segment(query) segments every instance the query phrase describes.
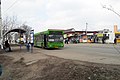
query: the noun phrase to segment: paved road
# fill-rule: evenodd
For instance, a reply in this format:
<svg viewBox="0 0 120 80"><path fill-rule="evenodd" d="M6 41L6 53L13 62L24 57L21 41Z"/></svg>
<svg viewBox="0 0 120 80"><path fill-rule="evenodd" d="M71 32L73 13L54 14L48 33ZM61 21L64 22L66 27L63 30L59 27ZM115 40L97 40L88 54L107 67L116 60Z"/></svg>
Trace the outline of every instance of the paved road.
<svg viewBox="0 0 120 80"><path fill-rule="evenodd" d="M116 45L110 44L67 44L69 45L64 45L66 46L62 49L54 50L48 50L40 49L42 53L44 53L48 55L56 56L62 58L76 60L86 61L91 62L98 63L113 64L120 64L120 49L119 51L120 47L120 44Z"/></svg>

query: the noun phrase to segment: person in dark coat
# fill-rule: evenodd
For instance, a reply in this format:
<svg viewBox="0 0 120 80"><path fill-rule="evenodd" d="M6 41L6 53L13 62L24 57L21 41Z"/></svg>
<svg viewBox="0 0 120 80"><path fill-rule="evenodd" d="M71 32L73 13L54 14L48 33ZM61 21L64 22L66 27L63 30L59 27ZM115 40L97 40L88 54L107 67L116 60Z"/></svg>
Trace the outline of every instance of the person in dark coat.
<svg viewBox="0 0 120 80"><path fill-rule="evenodd" d="M114 44L118 43L117 42L116 37L114 40Z"/></svg>
<svg viewBox="0 0 120 80"><path fill-rule="evenodd" d="M5 48L8 49L6 48L10 49L7 51L11 52L11 48L9 42L8 44L8 40L6 40L5 43Z"/></svg>
<svg viewBox="0 0 120 80"><path fill-rule="evenodd" d="M97 44L99 40L97 36Z"/></svg>
<svg viewBox="0 0 120 80"><path fill-rule="evenodd" d="M68 38L65 39L65 44L68 44Z"/></svg>
<svg viewBox="0 0 120 80"><path fill-rule="evenodd" d="M102 43L105 44L105 38L103 36L102 41Z"/></svg>

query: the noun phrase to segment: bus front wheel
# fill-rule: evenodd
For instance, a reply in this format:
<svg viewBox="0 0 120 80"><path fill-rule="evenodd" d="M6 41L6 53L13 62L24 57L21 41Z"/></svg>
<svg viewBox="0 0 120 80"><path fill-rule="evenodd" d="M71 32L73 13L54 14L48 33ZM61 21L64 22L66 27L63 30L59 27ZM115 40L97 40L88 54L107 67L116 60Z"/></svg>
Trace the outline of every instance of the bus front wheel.
<svg viewBox="0 0 120 80"><path fill-rule="evenodd" d="M41 43L41 48L44 48L43 43Z"/></svg>

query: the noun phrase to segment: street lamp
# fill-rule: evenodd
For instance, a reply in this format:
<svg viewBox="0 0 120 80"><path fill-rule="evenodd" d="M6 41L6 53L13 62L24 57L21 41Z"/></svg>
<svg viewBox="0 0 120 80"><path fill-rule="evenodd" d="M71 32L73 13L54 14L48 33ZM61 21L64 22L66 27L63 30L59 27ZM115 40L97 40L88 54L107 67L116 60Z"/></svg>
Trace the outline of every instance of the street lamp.
<svg viewBox="0 0 120 80"><path fill-rule="evenodd" d="M110 4L110 7L106 7L106 5L102 5L102 7L106 9L111 11L120 17L120 14L115 11L114 10L112 6Z"/></svg>
<svg viewBox="0 0 120 80"><path fill-rule="evenodd" d="M86 23L86 33L85 31L86 39L86 43L88 40L87 35L87 31L88 23Z"/></svg>

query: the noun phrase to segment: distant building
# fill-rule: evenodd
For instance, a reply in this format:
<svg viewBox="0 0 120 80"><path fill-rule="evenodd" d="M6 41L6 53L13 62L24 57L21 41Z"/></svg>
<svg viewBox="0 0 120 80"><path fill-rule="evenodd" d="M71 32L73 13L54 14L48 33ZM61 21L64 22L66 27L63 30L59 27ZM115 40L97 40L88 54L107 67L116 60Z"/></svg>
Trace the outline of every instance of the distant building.
<svg viewBox="0 0 120 80"><path fill-rule="evenodd" d="M97 35L96 33L98 40L99 41L97 42L102 43L102 42L104 38L104 42L107 43L114 43L114 38L115 36L113 32L108 29L106 29L98 31Z"/></svg>
<svg viewBox="0 0 120 80"><path fill-rule="evenodd" d="M120 32L118 30L118 26L116 25L114 25L114 31L110 31L109 29L106 29L98 31L97 36L97 37L99 40L97 41L101 43L103 38L105 39L105 43L114 43L114 41L115 37L117 41L115 42L120 43Z"/></svg>
<svg viewBox="0 0 120 80"><path fill-rule="evenodd" d="M69 42L70 43L74 43L87 42L93 42L95 37L95 34L99 32L97 31L87 31L87 33L86 35L86 31L75 31L75 29L73 28L71 29L65 30L64 33L64 38L68 38Z"/></svg>
<svg viewBox="0 0 120 80"><path fill-rule="evenodd" d="M117 32L118 32L118 28L117 25L114 25L114 33Z"/></svg>

